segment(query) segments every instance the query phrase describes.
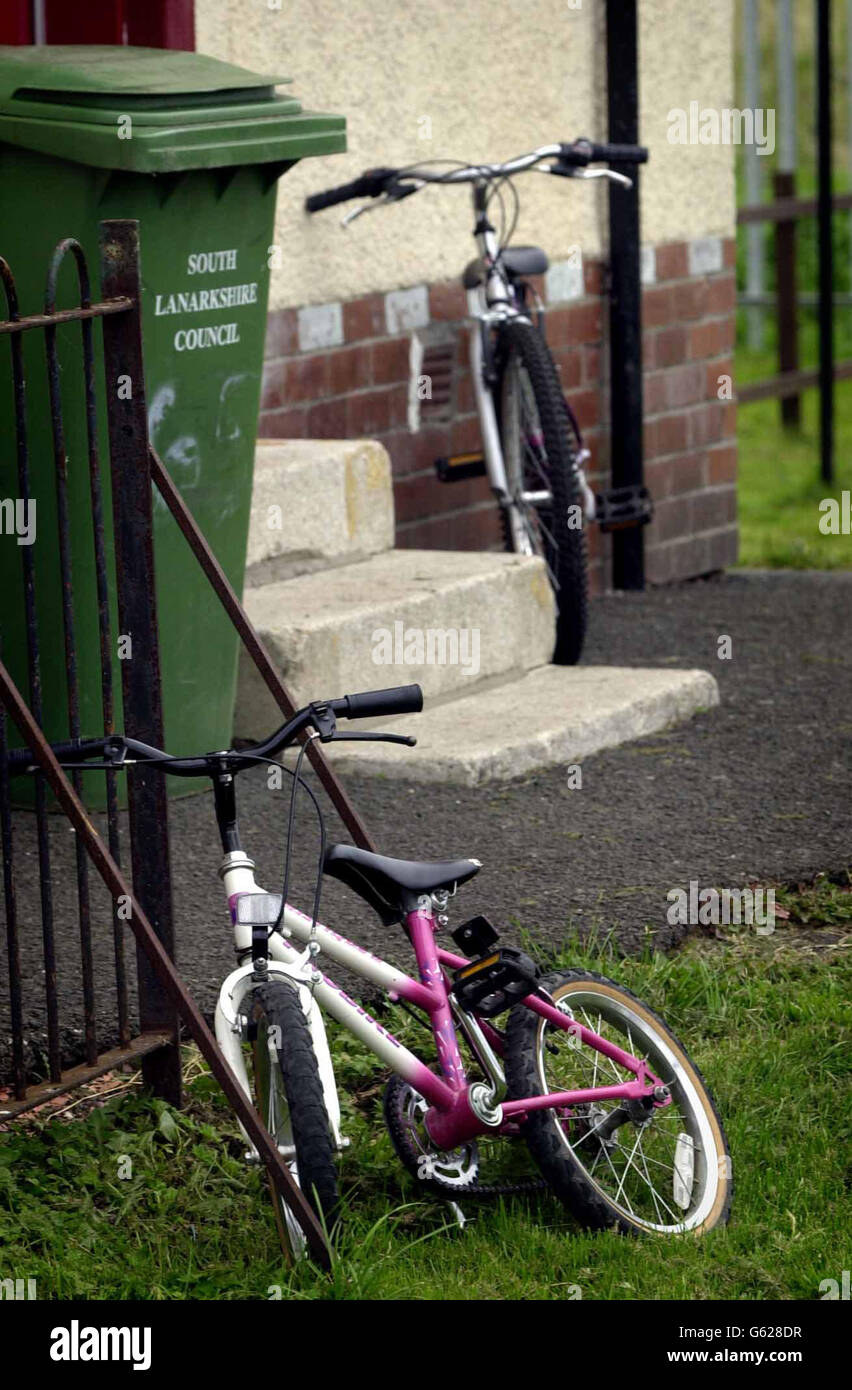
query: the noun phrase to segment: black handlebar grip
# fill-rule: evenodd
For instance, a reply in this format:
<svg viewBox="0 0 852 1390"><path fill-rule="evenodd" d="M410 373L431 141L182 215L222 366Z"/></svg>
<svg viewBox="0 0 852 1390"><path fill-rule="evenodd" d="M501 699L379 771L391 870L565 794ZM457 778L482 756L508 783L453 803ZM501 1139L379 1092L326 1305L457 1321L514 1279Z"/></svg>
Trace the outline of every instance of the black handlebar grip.
<svg viewBox="0 0 852 1390"><path fill-rule="evenodd" d="M636 145L608 144L593 145L592 159L611 163L632 164L642 164L648 161L649 153L648 148Z"/></svg>
<svg viewBox="0 0 852 1390"><path fill-rule="evenodd" d="M313 213L338 204L362 197L375 197L382 193L388 181L398 172L395 168L379 168L365 171L362 175L350 182L307 197L305 201L306 212Z"/></svg>
<svg viewBox="0 0 852 1390"><path fill-rule="evenodd" d="M421 687L417 684L347 695L338 703L344 707L338 711L346 718L368 718L420 712L423 707L423 695Z"/></svg>
<svg viewBox="0 0 852 1390"><path fill-rule="evenodd" d="M646 163L649 156L648 148L636 145L610 144L598 144L582 138L570 144L561 144L559 160L568 165L583 166L593 162L632 164Z"/></svg>
<svg viewBox="0 0 852 1390"><path fill-rule="evenodd" d="M364 186L365 182L363 176L346 184L338 186L316 194L310 195L305 199L305 210L311 214L361 196L369 196Z"/></svg>

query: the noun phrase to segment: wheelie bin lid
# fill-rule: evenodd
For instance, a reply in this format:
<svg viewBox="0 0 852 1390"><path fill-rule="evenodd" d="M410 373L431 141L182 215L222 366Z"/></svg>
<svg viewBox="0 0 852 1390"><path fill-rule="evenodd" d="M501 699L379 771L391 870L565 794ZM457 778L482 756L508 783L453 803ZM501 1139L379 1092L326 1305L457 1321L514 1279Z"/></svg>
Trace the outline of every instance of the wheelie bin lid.
<svg viewBox="0 0 852 1390"><path fill-rule="evenodd" d="M345 120L342 116L303 110L297 97L278 93L275 88L291 78L261 75L232 64L193 52L120 46L0 46L0 142L85 165L107 169L154 173L295 161L306 156L334 153L345 149Z"/></svg>

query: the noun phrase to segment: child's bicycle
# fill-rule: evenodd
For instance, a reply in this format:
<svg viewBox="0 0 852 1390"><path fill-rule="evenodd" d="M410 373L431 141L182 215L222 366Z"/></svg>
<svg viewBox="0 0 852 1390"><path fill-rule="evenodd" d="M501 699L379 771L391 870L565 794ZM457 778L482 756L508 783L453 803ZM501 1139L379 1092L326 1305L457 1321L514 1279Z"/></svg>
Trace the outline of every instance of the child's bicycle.
<svg viewBox="0 0 852 1390"><path fill-rule="evenodd" d="M363 1042L392 1073L385 1092L384 1115L398 1157L426 1190L452 1201L503 1190L480 1183L478 1138L524 1140L546 1183L585 1227L669 1236L705 1232L726 1221L732 1193L731 1167L722 1123L701 1075L662 1020L623 986L581 969L543 976L534 961L518 949L498 944L498 934L483 916L475 916L452 931L456 951L439 944L449 898L482 867L477 859L420 862L393 859L340 843L327 848L318 804L322 849L312 914L308 916L286 903L296 795L300 780L305 741L295 767L282 895L265 892L255 883L253 862L241 847L236 817L235 774L272 761L309 729L309 740L364 739L412 745L413 738L384 732L339 732L337 719L382 718L421 710L422 690L414 685L311 703L259 745L180 759L129 738L113 737L62 748L63 766L97 756L113 767L144 762L176 776L210 776L224 857L219 871L230 908L238 966L221 987L214 1019L217 1041L314 1208L331 1227L338 1203L335 1153L345 1147L333 1067L323 1023L323 1010ZM417 980L318 922L318 910L323 872L345 883L374 909L387 927L402 924L417 959ZM319 969L324 956L428 1018L436 1055L419 1059ZM305 1248L302 1232L283 1200L274 1196L282 1243L297 1256ZM460 1037L473 1062L463 1061Z"/></svg>
<svg viewBox="0 0 852 1390"><path fill-rule="evenodd" d="M528 170L570 178L605 178L630 188L632 180L612 169L586 167L593 163L640 164L649 156L644 147L593 143L583 140L546 146L503 163L481 164L435 161L399 169L377 167L344 185L307 197L305 207L311 213L357 198L382 199L357 208L344 219L344 226L371 209L396 203L429 185L471 185L477 257L462 272L470 319L470 364L481 429L483 454L464 454L436 461L438 477L446 483L486 473L501 510L506 547L515 553L540 555L545 561L558 606L554 662L571 665L580 658L586 628L587 594L586 520L607 531L648 523L652 516L652 502L645 487L622 487L595 494L586 481L584 466L589 457L574 413L566 399L544 333L545 314L527 279L548 270L548 256L537 246L508 246L517 221L519 200L511 178ZM499 235L487 213L495 198L500 205L502 226ZM508 217L502 197L504 189L513 197L513 213Z"/></svg>

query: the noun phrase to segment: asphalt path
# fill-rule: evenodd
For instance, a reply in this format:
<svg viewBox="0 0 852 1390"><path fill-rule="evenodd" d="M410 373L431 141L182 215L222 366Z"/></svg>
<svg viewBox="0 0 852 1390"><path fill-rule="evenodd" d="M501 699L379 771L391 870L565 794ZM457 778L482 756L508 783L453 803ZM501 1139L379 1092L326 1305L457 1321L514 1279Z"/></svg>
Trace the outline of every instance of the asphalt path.
<svg viewBox="0 0 852 1390"><path fill-rule="evenodd" d="M852 573L734 572L713 579L594 601L585 662L626 666L700 667L718 679L722 704L677 727L586 759L578 789L561 767L481 789L412 785L400 780L348 778L347 786L382 852L403 858L478 857L484 869L453 901L451 927L477 912L485 912L508 942L524 933L547 949L558 948L574 930L611 932L627 952L649 939L668 950L684 929L668 923L669 891L678 887L737 887L753 882L807 880L820 870L837 875L852 864L852 642ZM204 1011L211 1013L219 983L233 963L230 929L217 872L220 856L209 792L172 802L170 816L178 963ZM63 1047L68 1063L80 1058L81 998L73 832L61 816L51 817ZM16 853L28 1060L38 1072L43 1058L44 1020L37 863L30 815L16 812ZM271 890L279 888L289 790L269 787L266 772L257 769L239 779L239 807L243 843L257 862L258 881ZM384 958L410 969L411 954L400 928L387 928L341 884L325 881L321 918ZM101 1047L114 1042L115 991L108 898L93 884L96 977ZM294 856L292 900L309 910L315 878L317 840L312 808L303 797ZM0 969L0 1080L9 1072L8 979ZM329 839L347 839L333 811L328 811Z"/></svg>

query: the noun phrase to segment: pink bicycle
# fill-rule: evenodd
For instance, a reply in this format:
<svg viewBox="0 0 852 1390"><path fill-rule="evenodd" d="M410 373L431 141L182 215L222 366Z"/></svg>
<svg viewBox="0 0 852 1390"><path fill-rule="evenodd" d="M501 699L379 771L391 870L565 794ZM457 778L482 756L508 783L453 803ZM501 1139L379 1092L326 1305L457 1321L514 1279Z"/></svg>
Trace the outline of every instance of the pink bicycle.
<svg viewBox="0 0 852 1390"><path fill-rule="evenodd" d="M466 858L436 862L399 861L343 844L327 847L320 808L300 774L306 741L295 766L282 893L261 891L238 834L234 778L246 768L272 762L306 731L323 741L359 738L413 744L413 738L389 732L340 732L337 719L385 718L422 709L422 693L416 685L310 703L260 745L181 759L127 738L88 741L66 753L76 762L97 755L113 766L145 761L173 775L211 777L224 857L220 870L230 908L238 965L221 986L215 1018L218 1043L254 1103L299 1184L330 1228L339 1206L335 1153L347 1145L340 1131L340 1105L323 1020L324 1011L361 1040L391 1072L383 1107L392 1142L403 1164L429 1191L452 1201L496 1189L480 1183L478 1142L483 1137L525 1142L546 1183L585 1227L668 1236L705 1232L727 1221L732 1191L732 1170L723 1127L706 1084L684 1049L661 1019L622 985L580 969L542 976L535 962L518 949L498 944L498 934L485 918L477 915L451 932L456 951L440 945L450 897L480 871L480 860ZM341 881L368 903L388 927L402 924L417 959L416 979L319 923L318 912L323 873ZM433 1062L419 1059L319 968L324 956L428 1018L436 1049ZM319 815L322 848L312 914L308 916L286 903L297 788L307 791ZM304 1236L285 1203L273 1193L282 1244L297 1256L304 1250Z"/></svg>

